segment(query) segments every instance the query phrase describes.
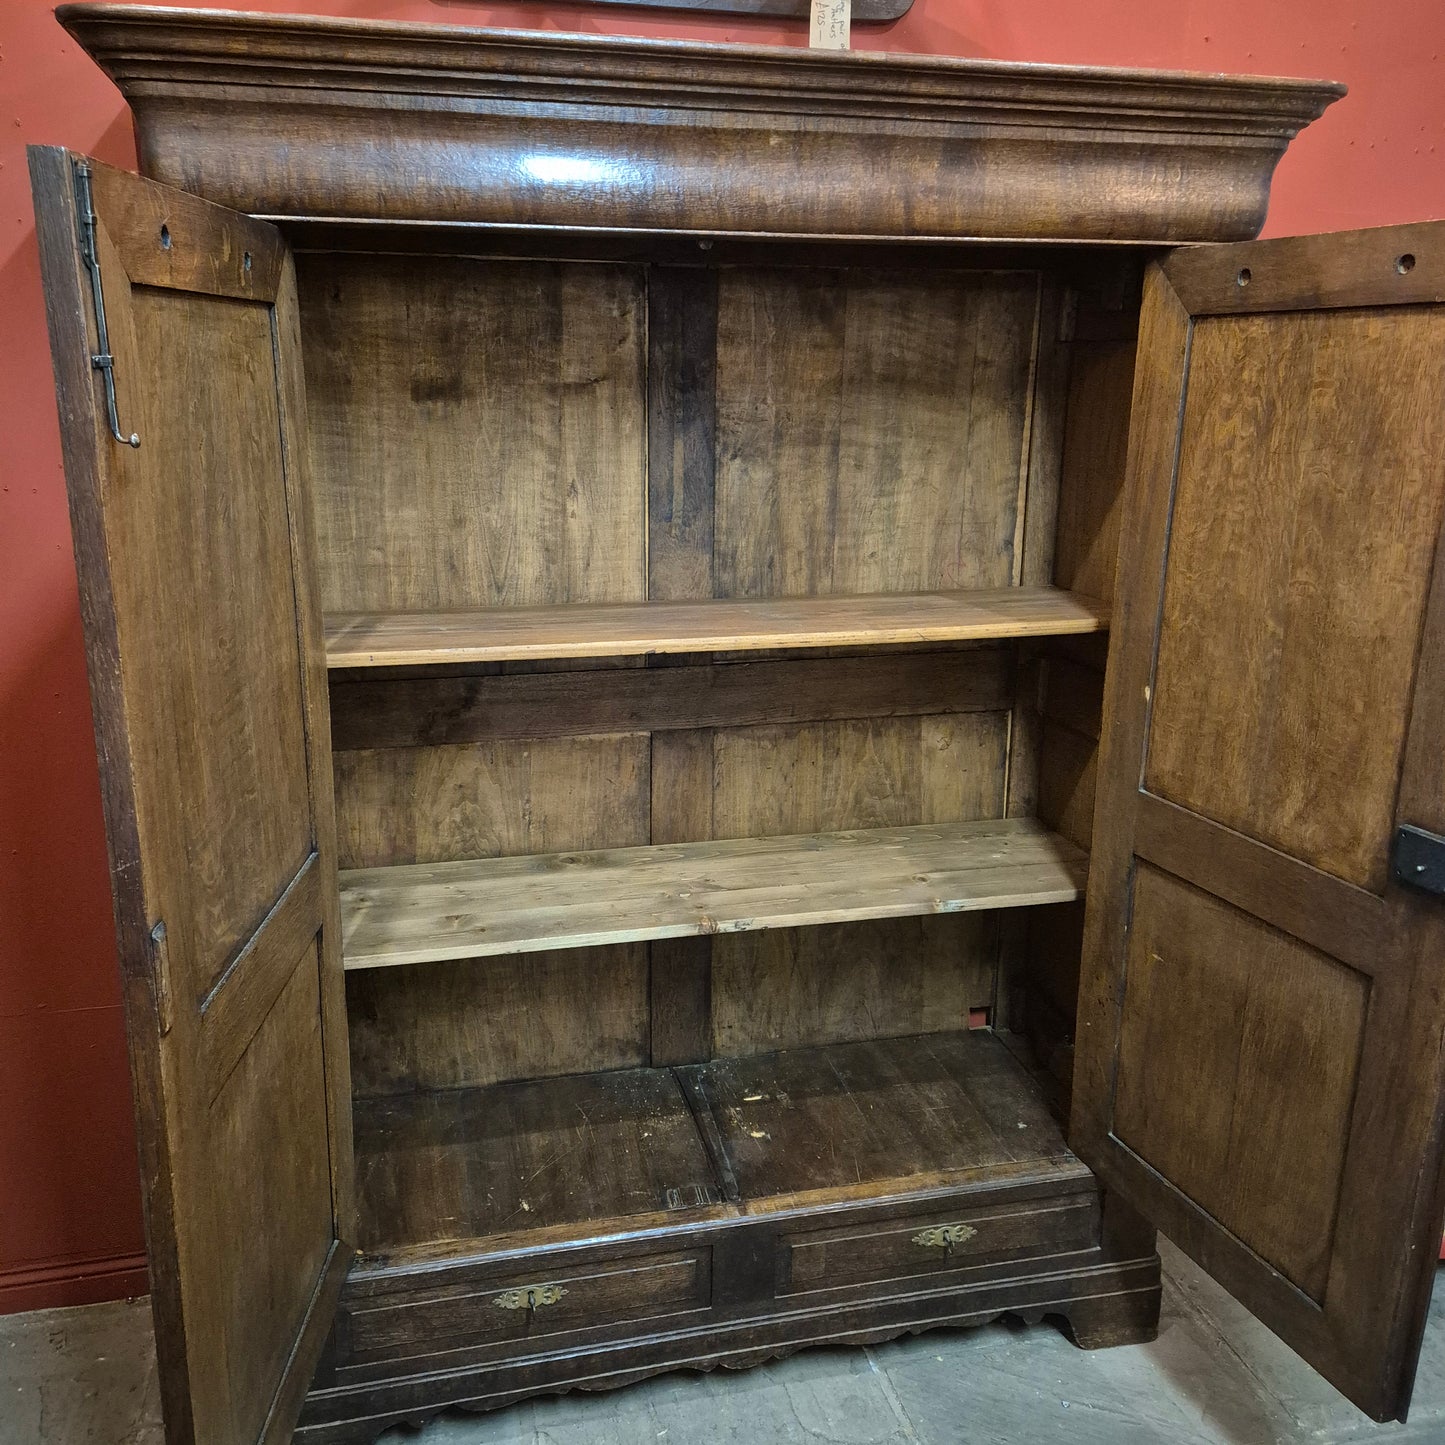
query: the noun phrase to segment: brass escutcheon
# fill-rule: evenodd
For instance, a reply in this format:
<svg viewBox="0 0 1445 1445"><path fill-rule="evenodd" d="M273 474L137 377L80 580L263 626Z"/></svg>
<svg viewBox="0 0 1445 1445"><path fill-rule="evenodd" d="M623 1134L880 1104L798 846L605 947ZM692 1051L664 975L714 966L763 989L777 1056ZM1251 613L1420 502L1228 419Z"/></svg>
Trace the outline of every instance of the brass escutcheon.
<svg viewBox="0 0 1445 1445"><path fill-rule="evenodd" d="M565 1287L558 1285L541 1285L509 1290L495 1297L493 1303L496 1307L509 1310L526 1309L529 1313L537 1308L556 1304L568 1292Z"/></svg>
<svg viewBox="0 0 1445 1445"><path fill-rule="evenodd" d="M948 1224L928 1228L913 1236L911 1241L917 1245L930 1248L942 1248L950 1252L955 1246L963 1243L975 1236L977 1232L974 1228L965 1224Z"/></svg>

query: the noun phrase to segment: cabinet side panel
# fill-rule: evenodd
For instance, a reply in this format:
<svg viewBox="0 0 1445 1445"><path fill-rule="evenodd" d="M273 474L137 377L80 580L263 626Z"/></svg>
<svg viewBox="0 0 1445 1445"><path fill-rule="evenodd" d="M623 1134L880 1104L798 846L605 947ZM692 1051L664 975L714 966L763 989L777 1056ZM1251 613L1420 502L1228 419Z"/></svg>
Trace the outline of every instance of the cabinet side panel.
<svg viewBox="0 0 1445 1445"><path fill-rule="evenodd" d="M646 305L641 268L430 257L424 266L400 257L327 254L299 258L322 598L325 610L416 610L581 602L637 601L645 597Z"/></svg>
<svg viewBox="0 0 1445 1445"><path fill-rule="evenodd" d="M1136 342L1127 338L1071 342L1053 574L1054 584L1112 601L1120 531L1120 503L1126 461ZM1036 776L1035 811L1045 823L1087 850L1092 844L1106 642L1093 639L1047 643L1039 650L1035 697ZM1022 1000L1021 1022L1036 1056L1067 1092L1071 1076L1083 927L1083 905L1031 911L1021 968L1008 968L1002 985L1010 1001ZM1119 317L1113 323L1132 330L1132 318Z"/></svg>

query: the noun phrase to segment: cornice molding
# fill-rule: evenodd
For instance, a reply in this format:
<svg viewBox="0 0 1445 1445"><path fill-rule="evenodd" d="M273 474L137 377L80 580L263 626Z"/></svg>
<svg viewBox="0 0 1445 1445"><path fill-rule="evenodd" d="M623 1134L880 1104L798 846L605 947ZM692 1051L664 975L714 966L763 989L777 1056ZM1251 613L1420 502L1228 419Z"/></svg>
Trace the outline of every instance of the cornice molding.
<svg viewBox="0 0 1445 1445"><path fill-rule="evenodd" d="M59 19L120 88L134 111L145 173L249 212L278 217L872 238L999 238L1172 241L1244 239L1262 224L1274 165L1292 137L1344 91L1331 83L650 40L86 3L61 7Z"/></svg>

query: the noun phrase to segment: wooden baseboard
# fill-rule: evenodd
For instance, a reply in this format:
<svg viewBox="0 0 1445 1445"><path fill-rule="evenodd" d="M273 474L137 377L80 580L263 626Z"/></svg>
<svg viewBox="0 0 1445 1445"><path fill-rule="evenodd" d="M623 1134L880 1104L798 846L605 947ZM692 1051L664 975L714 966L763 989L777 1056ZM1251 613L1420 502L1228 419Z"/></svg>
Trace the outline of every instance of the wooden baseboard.
<svg viewBox="0 0 1445 1445"><path fill-rule="evenodd" d="M150 1290L145 1253L130 1254L70 1260L0 1270L0 1314L91 1304L143 1295Z"/></svg>

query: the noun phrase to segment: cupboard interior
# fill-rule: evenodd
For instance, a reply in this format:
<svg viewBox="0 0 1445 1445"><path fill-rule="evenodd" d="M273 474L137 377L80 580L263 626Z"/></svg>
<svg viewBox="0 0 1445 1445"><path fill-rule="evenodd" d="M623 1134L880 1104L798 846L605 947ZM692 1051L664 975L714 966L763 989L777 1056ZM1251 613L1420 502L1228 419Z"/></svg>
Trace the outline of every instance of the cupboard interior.
<svg viewBox="0 0 1445 1445"><path fill-rule="evenodd" d="M910 1192L966 1180L1089 1176L1064 1143L1084 893L1134 354L1140 252L951 253L695 265L301 250L298 261L320 587L327 626L361 1247L368 1255L455 1254Z"/></svg>

